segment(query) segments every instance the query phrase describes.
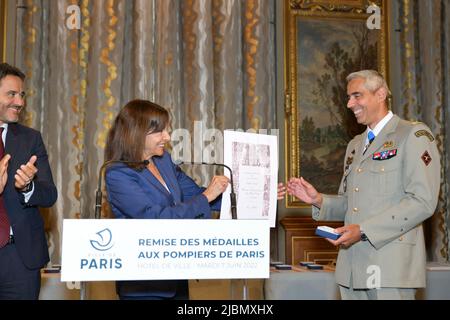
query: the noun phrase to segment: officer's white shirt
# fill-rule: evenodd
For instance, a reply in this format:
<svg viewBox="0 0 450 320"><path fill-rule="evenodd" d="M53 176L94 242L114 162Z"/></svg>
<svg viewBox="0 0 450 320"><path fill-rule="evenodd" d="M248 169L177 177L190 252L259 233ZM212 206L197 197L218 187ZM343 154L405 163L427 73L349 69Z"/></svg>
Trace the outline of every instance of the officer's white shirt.
<svg viewBox="0 0 450 320"><path fill-rule="evenodd" d="M370 129L368 125L366 131L366 139L365 144L366 146L369 142L368 139L367 134L369 131L370 130L374 133L375 137L379 134L384 127L389 121L393 116L392 110L391 112L390 110L387 115L374 127L376 128Z"/></svg>

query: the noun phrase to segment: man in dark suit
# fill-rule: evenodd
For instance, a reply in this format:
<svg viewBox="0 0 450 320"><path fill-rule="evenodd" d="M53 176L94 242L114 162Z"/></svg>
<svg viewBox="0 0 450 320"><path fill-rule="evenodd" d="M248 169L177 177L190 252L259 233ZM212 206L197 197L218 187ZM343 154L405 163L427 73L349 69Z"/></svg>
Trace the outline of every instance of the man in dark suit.
<svg viewBox="0 0 450 320"><path fill-rule="evenodd" d="M24 83L25 75L18 69L5 63L0 63L0 70L0 178L0 299L38 299L40 290L40 270L49 260L47 241L45 237L43 220L37 207L51 207L57 199L57 191L53 181L46 150L41 136L38 131L18 124L19 115L24 106Z"/></svg>

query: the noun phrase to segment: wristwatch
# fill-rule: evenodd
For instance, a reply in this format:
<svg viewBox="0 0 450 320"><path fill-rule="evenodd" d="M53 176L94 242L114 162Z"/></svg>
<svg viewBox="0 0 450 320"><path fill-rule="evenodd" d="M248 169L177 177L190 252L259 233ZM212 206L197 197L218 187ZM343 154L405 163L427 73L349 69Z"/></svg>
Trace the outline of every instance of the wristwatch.
<svg viewBox="0 0 450 320"><path fill-rule="evenodd" d="M368 238L365 233L361 230L360 233L360 240L363 241L367 241L368 239Z"/></svg>
<svg viewBox="0 0 450 320"><path fill-rule="evenodd" d="M21 190L22 193L26 193L30 192L33 188L33 181L31 181L25 188Z"/></svg>

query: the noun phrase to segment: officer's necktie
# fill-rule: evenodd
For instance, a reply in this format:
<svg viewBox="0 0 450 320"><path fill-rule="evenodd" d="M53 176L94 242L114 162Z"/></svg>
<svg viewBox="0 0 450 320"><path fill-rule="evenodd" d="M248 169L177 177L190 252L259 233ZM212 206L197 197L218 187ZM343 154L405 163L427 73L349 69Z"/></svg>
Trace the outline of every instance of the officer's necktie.
<svg viewBox="0 0 450 320"><path fill-rule="evenodd" d="M0 195L0 248L4 247L8 242L9 241L10 233L10 225L6 210L4 203L3 193L1 194ZM3 127L0 127L0 159L3 158L5 152L4 147L3 141L1 137L4 129Z"/></svg>
<svg viewBox="0 0 450 320"><path fill-rule="evenodd" d="M363 154L364 155L366 151L375 138L375 134L370 130L369 129L367 136L368 140L368 144L365 146Z"/></svg>

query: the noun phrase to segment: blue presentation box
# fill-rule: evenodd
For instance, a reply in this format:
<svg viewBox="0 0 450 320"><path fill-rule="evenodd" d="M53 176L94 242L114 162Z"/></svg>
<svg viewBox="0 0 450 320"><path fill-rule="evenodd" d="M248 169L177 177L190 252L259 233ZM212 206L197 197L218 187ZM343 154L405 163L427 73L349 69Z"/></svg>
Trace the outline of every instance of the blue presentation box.
<svg viewBox="0 0 450 320"><path fill-rule="evenodd" d="M341 235L335 232L333 228L326 226L320 226L316 228L315 234L322 237L328 238L333 240L337 240Z"/></svg>

